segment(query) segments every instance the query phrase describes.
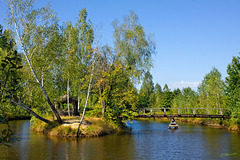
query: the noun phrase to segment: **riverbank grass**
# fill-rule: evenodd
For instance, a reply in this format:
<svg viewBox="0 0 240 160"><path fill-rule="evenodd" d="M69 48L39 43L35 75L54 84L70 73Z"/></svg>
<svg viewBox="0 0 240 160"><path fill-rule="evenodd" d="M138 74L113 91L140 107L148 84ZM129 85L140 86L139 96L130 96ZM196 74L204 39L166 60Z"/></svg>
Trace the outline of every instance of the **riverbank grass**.
<svg viewBox="0 0 240 160"><path fill-rule="evenodd" d="M222 128L226 129L230 131L235 131L240 132L240 126L235 122L231 119L218 119L202 118L177 118L175 119L181 121L179 122L184 122L196 124L200 124L201 125L214 127L218 128Z"/></svg>
<svg viewBox="0 0 240 160"><path fill-rule="evenodd" d="M179 123L183 123L196 124L200 125L213 127L216 128L222 128L226 129L230 131L235 131L240 132L240 125L238 123L231 119L225 119L207 118L189 118L175 117L176 122ZM165 118L160 118L157 120L161 121L166 122L170 122L171 118L163 117ZM155 118L136 118L139 120L156 120Z"/></svg>
<svg viewBox="0 0 240 160"><path fill-rule="evenodd" d="M58 124L57 121L53 121L50 123L45 123L35 118L31 119L31 130L35 132L38 132L52 136L67 137L76 137L77 131L78 126L80 121L80 118L72 117L62 117L64 123L61 125ZM100 118L90 117L86 117L88 118L85 118L81 126L80 131L80 137L95 137L112 134L118 132L123 131L123 129L115 124L115 123L107 121L107 120Z"/></svg>

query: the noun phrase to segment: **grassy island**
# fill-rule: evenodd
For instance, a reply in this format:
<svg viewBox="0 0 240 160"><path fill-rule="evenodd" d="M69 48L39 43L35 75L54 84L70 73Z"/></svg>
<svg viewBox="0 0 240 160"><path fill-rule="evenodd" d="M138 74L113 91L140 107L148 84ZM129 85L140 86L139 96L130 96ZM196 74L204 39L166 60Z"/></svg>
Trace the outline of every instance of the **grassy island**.
<svg viewBox="0 0 240 160"><path fill-rule="evenodd" d="M80 118L72 117L62 117L63 121L63 124L59 125L56 120L49 123L45 123L37 119L32 118L31 123L31 130L35 132L39 132L48 135L52 136L67 137L76 137L77 135L77 131L80 120ZM110 122L106 120L101 118L92 117L88 117L86 118L85 118L80 128L80 133L79 137L97 137L105 135L113 134L114 133L123 131L123 127L121 127L112 122Z"/></svg>

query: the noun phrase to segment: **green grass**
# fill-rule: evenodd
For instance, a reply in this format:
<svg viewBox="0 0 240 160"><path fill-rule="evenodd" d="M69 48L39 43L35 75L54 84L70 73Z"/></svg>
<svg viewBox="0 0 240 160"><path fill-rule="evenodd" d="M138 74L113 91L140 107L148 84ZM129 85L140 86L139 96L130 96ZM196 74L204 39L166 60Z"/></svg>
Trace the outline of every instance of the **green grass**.
<svg viewBox="0 0 240 160"><path fill-rule="evenodd" d="M81 126L80 133L80 137L95 137L112 134L116 132L118 132L122 131L122 128L118 126L114 123L101 118L89 117L85 118L84 118L83 124ZM59 125L56 120L51 122L52 123L46 123L39 120L35 118L34 117L31 121L31 130L36 132L40 132L47 135L63 137L76 137L77 132L77 128L79 123L74 123L74 125L62 124L64 125ZM62 117L63 121L75 120L80 121L80 118L72 117Z"/></svg>

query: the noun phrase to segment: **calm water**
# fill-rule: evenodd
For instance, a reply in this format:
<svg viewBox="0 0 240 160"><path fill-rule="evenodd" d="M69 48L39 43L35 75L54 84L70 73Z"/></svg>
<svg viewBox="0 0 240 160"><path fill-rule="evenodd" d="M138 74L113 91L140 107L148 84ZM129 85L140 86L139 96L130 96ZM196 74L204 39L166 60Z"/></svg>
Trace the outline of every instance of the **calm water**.
<svg viewBox="0 0 240 160"><path fill-rule="evenodd" d="M119 159L128 160L142 159L146 160L150 159L154 160L159 159L240 159L240 134L220 129L187 124L180 124L180 130L168 130L168 123L157 121L134 121L128 126L132 127L132 131L128 134L116 135L111 135L98 138L70 139L65 138L49 137L29 132L30 121L14 121L10 123L15 126L16 133L20 141L11 144L11 147L0 146L0 159L19 159L26 160L65 159L78 159L87 160L102 159L106 160Z"/></svg>

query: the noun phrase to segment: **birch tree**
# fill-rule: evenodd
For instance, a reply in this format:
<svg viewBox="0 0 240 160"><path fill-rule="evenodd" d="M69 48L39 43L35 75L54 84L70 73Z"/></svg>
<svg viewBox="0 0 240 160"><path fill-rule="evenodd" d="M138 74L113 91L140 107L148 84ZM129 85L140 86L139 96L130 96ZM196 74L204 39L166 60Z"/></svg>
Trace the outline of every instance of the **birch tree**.
<svg viewBox="0 0 240 160"><path fill-rule="evenodd" d="M36 9L33 7L34 1L30 0L21 1L15 0L7 0L8 10L8 23L15 31L17 39L26 61L31 71L32 75L35 79L43 94L50 108L56 117L59 124L63 122L58 112L55 108L46 91L42 85L38 75L32 63L31 57L39 50L45 45L48 40L48 30L53 22L56 20L53 11L48 7L50 6L39 8L41 9Z"/></svg>
<svg viewBox="0 0 240 160"><path fill-rule="evenodd" d="M205 75L203 80L198 89L200 95L199 96L200 104L202 104L202 106L200 107L209 108L225 108L225 103L224 84L223 80L221 78L221 74L214 66L210 73L209 73Z"/></svg>
<svg viewBox="0 0 240 160"><path fill-rule="evenodd" d="M22 90L22 86L20 85L21 81L22 67L22 61L21 57L14 47L15 46L14 41L14 40L1 33L1 25L0 28L0 59L0 93L1 107L1 111L4 104L9 104L11 107L8 106L8 114L12 107L16 108L18 106L20 107L37 118L47 123L50 122L50 121L40 116L36 113L21 100L21 95L20 91ZM7 115L6 111L3 115L5 116Z"/></svg>
<svg viewBox="0 0 240 160"><path fill-rule="evenodd" d="M155 45L150 35L146 35L144 30L140 23L139 23L137 15L133 12L130 12L130 14L124 17L122 21L115 20L113 23L114 33L114 49L106 45L102 48L101 53L99 57L96 69L98 79L97 83L99 91L99 98L102 108L102 117L113 120L118 123L124 122L127 118L131 119L132 114L136 106L136 90L133 84L141 79L144 72L151 67L151 55L155 53Z"/></svg>
<svg viewBox="0 0 240 160"><path fill-rule="evenodd" d="M89 21L87 21L87 12L85 8L79 12L79 16L76 23L74 24L73 24L69 22L66 23L66 28L64 29L65 45L63 60L63 75L68 84L68 96L69 98L69 93L72 93L74 97L78 97L78 109L80 106L80 97L81 91L85 86L85 89L87 85L86 84L83 88L83 83L86 75L92 74L88 72L88 69L92 62L92 52L93 34L92 23ZM69 89L71 89L71 92L69 92ZM68 104L68 108L69 110L69 106Z"/></svg>
<svg viewBox="0 0 240 160"><path fill-rule="evenodd" d="M137 81L141 79L144 72L148 70L149 70L152 65L151 60L152 55L155 53L155 43L152 38L153 38L151 34L147 35L146 34L143 27L139 22L139 18L138 17L134 12L130 12L130 14L124 17L122 23L117 20L116 19L113 23L114 33L114 43L115 53L118 54L118 58L122 61L122 65L126 72L129 72L131 80L137 80Z"/></svg>

